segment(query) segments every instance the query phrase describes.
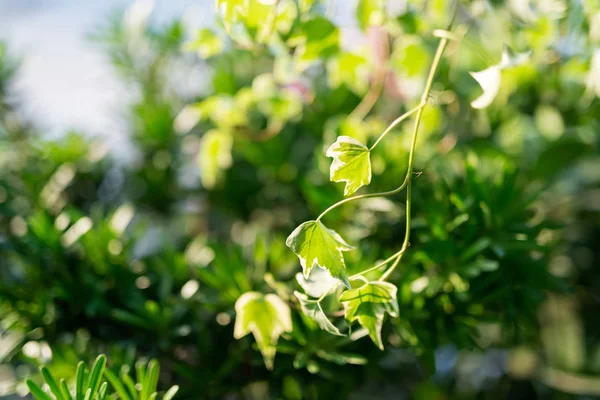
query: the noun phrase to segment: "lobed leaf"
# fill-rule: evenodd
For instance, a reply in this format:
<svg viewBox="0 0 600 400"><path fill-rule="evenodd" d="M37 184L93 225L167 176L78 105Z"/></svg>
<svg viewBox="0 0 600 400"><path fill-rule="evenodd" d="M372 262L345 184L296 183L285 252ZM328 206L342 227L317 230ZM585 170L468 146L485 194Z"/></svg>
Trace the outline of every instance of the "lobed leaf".
<svg viewBox="0 0 600 400"><path fill-rule="evenodd" d="M356 140L348 136L339 136L336 141L326 150L326 157L332 157L333 161L330 168L330 180L334 182L346 182L344 195L347 196L352 194L361 187L370 183L372 174L371 173L370 152L368 148Z"/></svg>
<svg viewBox="0 0 600 400"><path fill-rule="evenodd" d="M339 299L345 305L345 318L350 322L358 320L359 324L367 330L372 341L383 351L383 344L381 336L381 332L384 318L386 313L393 317L398 317L399 313L397 298L397 287L389 283L376 281L374 282L369 282L358 288L345 291Z"/></svg>
<svg viewBox="0 0 600 400"><path fill-rule="evenodd" d="M273 367L273 362L276 351L276 347L278 340L282 333L292 331L292 325L291 312L289 307L281 298L274 294L270 294L264 295L258 292L247 292L238 298L235 305L236 317L234 329L234 338L239 339L250 333L252 333L262 354L267 369L271 370Z"/></svg>
<svg viewBox="0 0 600 400"><path fill-rule="evenodd" d="M319 301L309 299L305 294L295 291L294 294L300 302L303 313L307 316L312 319L317 323L320 328L332 334L340 336L344 336L334 324L328 319L323 310Z"/></svg>
<svg viewBox="0 0 600 400"><path fill-rule="evenodd" d="M342 251L347 251L355 249L345 242L337 232L329 229L319 221L307 221L296 228L288 237L285 244L299 257L305 278L309 277L311 272L316 265L329 271L332 277L339 279L349 288L350 286L347 277L345 264Z"/></svg>

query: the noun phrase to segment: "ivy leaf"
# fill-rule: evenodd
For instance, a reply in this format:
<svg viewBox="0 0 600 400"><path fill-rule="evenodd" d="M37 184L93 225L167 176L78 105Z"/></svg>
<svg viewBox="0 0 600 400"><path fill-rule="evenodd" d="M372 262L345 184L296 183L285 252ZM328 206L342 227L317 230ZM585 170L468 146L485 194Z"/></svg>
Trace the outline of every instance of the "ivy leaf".
<svg viewBox="0 0 600 400"><path fill-rule="evenodd" d="M346 182L344 193L345 196L350 195L364 185L368 185L371 180L371 175L370 152L368 148L356 140L348 136L339 136L336 141L326 150L326 156L334 159L330 168L330 180L334 182Z"/></svg>
<svg viewBox="0 0 600 400"><path fill-rule="evenodd" d="M350 287L346 273L346 268L342 252L355 249L345 242L338 233L329 229L319 221L307 221L296 228L288 237L285 244L299 257L305 278L309 278L312 270L316 265L329 271L332 276L342 281L348 288Z"/></svg>
<svg viewBox="0 0 600 400"><path fill-rule="evenodd" d="M399 312L397 301L397 287L389 283L376 281L374 282L369 282L358 288L345 291L340 298L340 302L344 303L345 309L345 318L350 322L357 320L369 333L369 335L375 344L383 351L383 345L381 334L384 317L386 313L393 317L398 317Z"/></svg>
<svg viewBox="0 0 600 400"><path fill-rule="evenodd" d="M489 106L493 101L500 90L501 80L501 74L502 70L520 65L527 61L530 56L530 52L522 53L515 53L510 47L505 46L502 54L502 58L500 62L481 71L477 72L470 72L471 76L479 83L483 91L481 95L471 103L472 108L483 109Z"/></svg>
<svg viewBox="0 0 600 400"><path fill-rule="evenodd" d="M234 338L239 339L251 332L254 336L265 363L267 369L271 370L273 367L273 362L276 351L276 346L281 333L292 331L292 324L290 308L281 298L274 294L270 294L264 295L258 292L246 292L239 297L235 304L236 318L234 329Z"/></svg>
<svg viewBox="0 0 600 400"><path fill-rule="evenodd" d="M332 334L340 336L344 336L334 324L328 319L323 310L319 301L310 299L304 294L294 290L294 294L300 302L303 313L310 318L316 322L320 328Z"/></svg>

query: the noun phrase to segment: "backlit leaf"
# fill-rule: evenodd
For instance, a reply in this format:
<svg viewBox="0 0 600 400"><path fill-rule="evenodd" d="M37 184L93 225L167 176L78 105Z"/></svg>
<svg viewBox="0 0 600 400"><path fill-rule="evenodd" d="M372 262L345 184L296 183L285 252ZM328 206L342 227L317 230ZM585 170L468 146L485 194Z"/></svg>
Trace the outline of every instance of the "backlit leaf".
<svg viewBox="0 0 600 400"><path fill-rule="evenodd" d="M218 130L209 130L202 138L200 151L198 155L198 163L200 170L200 175L203 186L208 189L214 188L217 183L221 178L224 170L230 167L232 163L232 157L231 153L233 142L233 138L229 132Z"/></svg>
<svg viewBox="0 0 600 400"><path fill-rule="evenodd" d="M281 298L274 294L270 294L264 295L258 292L247 292L238 298L235 305L236 317L234 332L234 337L238 340L249 333L253 334L268 369L273 369L273 362L276 351L276 346L281 333L292 331L292 324L290 308Z"/></svg>
<svg viewBox="0 0 600 400"><path fill-rule="evenodd" d="M334 324L328 319L323 310L321 306L321 303L316 300L312 300L308 298L305 294L295 291L294 294L300 302L303 313L307 316L312 319L317 323L320 328L330 333L335 335L344 336Z"/></svg>
<svg viewBox="0 0 600 400"><path fill-rule="evenodd" d="M369 331L369 335L375 344L383 351L383 345L381 334L384 317L386 313L393 317L398 317L399 312L397 301L397 287L389 283L376 281L374 282L369 282L358 288L345 291L341 296L340 301L345 305L345 318L350 322L358 320L359 324Z"/></svg>
<svg viewBox="0 0 600 400"><path fill-rule="evenodd" d="M345 242L337 232L329 229L319 221L307 221L296 228L289 236L286 241L286 245L299 257L303 270L304 276L308 278L313 268L317 266L328 270L333 277L339 279L348 287L350 287L347 279L346 268L342 252L355 249Z"/></svg>
<svg viewBox="0 0 600 400"><path fill-rule="evenodd" d="M330 168L330 180L334 182L346 182L344 193L345 196L351 195L362 186L370 184L371 178L371 173L370 152L368 148L353 138L346 136L340 136L327 150L326 155L334 159Z"/></svg>
<svg viewBox="0 0 600 400"><path fill-rule="evenodd" d="M483 91L481 95L471 103L472 108L483 109L489 106L493 101L500 90L501 78L501 74L502 70L520 65L527 61L530 56L530 52L524 53L516 53L507 46L505 46L502 55L502 59L498 64L491 66L484 70L477 72L470 72L471 76L479 83Z"/></svg>
<svg viewBox="0 0 600 400"><path fill-rule="evenodd" d="M210 58L222 52L224 47L223 42L219 36L209 29L203 27L198 33L195 39L189 42L184 44L184 49L188 51L195 51L203 58Z"/></svg>

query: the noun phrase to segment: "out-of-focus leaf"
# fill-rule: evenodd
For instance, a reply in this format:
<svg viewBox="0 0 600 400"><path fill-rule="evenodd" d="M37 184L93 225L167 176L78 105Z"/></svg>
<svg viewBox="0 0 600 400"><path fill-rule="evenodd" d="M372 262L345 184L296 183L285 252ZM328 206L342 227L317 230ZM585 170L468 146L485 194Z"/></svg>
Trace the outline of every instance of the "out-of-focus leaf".
<svg viewBox="0 0 600 400"><path fill-rule="evenodd" d="M233 144L233 139L230 133L222 130L209 130L202 138L200 151L198 155L198 163L200 170L200 174L203 186L208 189L213 189L223 175L223 171L231 166L232 162L232 157L231 153Z"/></svg>
<svg viewBox="0 0 600 400"><path fill-rule="evenodd" d="M507 46L505 46L500 63L489 67L487 69L477 72L471 72L471 76L479 83L483 91L483 93L476 99L472 101L471 106L477 109L482 109L488 107L493 101L500 90L501 80L501 73L503 69L514 67L524 63L530 57L530 53L516 53Z"/></svg>
<svg viewBox="0 0 600 400"><path fill-rule="evenodd" d="M336 88L343 84L359 95L364 94L368 88L368 71L366 58L356 54L348 52L343 52L329 59L327 66L327 72L328 82L331 87Z"/></svg>
<svg viewBox="0 0 600 400"><path fill-rule="evenodd" d="M382 0L359 0L356 10L356 16L359 23L360 28L364 31L371 26L377 26L382 25L385 19L385 2Z"/></svg>
<svg viewBox="0 0 600 400"><path fill-rule="evenodd" d="M224 44L222 40L219 36L209 29L203 28L198 32L196 37L191 41L184 44L184 50L197 52L202 58L210 58L222 52L224 48Z"/></svg>
<svg viewBox="0 0 600 400"><path fill-rule="evenodd" d="M262 293L254 292L247 292L242 295L235 304L236 316L234 331L234 338L239 339L251 332L252 333L262 354L267 368L272 369L278 340L282 333L292 331L292 326L291 313L288 305L276 295L272 294L263 295Z"/></svg>
<svg viewBox="0 0 600 400"><path fill-rule="evenodd" d="M329 20L320 16L318 16L301 23L287 43L291 46L297 46L296 55L298 61L305 64L309 64L320 59L326 59L337 52L339 48L339 41L340 33L337 27Z"/></svg>

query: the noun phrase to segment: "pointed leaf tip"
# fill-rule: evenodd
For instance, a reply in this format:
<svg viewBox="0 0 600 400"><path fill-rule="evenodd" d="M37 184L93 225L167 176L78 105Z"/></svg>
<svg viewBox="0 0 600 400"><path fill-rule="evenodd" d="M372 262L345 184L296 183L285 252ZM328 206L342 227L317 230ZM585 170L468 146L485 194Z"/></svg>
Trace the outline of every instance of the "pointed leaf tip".
<svg viewBox="0 0 600 400"><path fill-rule="evenodd" d="M330 170L330 180L334 182L346 182L344 195L347 196L352 194L361 187L370 183L372 177L370 159L370 150L365 146L356 140L348 136L339 136L336 141L326 150L326 156L333 158Z"/></svg>
<svg viewBox="0 0 600 400"><path fill-rule="evenodd" d="M344 251L349 251L354 249L354 247L345 242L343 238L336 232L328 228L319 221L307 221L296 228L289 236L286 241L286 245L298 256L302 267L305 278L308 279L312 270L316 266L320 267L329 271L331 276L342 281L344 285L350 286L346 276L346 267L342 253Z"/></svg>

